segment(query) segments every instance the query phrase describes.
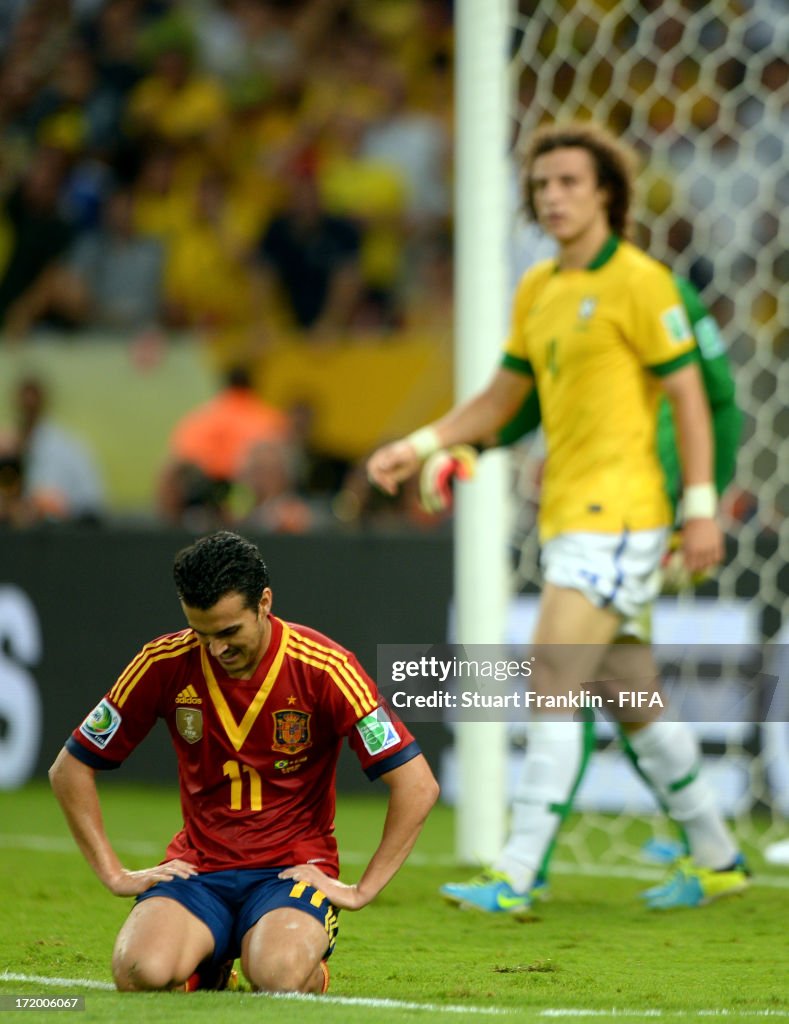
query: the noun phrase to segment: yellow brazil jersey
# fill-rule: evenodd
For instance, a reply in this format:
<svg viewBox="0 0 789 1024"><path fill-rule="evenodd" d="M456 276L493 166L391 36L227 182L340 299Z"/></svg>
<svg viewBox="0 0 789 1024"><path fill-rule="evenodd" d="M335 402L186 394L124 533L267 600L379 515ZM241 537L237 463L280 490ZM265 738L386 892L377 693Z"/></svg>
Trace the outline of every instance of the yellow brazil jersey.
<svg viewBox="0 0 789 1024"><path fill-rule="evenodd" d="M542 262L526 272L516 291L510 335L503 359L504 367L532 375L538 389L547 454L540 510L540 534L543 541L570 530L609 533L656 528L670 523L671 517L655 443L657 409L661 392L660 377L694 359L695 341L680 298L668 269L629 243L612 237L588 267L580 270L559 270L553 261Z"/></svg>

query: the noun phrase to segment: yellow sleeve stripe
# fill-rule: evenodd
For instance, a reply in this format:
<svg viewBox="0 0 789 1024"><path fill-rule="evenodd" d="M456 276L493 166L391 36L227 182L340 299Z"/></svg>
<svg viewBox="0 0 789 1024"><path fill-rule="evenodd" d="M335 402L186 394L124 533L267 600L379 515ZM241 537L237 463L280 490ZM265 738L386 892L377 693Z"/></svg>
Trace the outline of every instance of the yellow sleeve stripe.
<svg viewBox="0 0 789 1024"><path fill-rule="evenodd" d="M361 697L369 702L372 708L377 707L377 701L374 697L366 681L351 663L345 653L334 648L326 646L303 635L292 629L290 639L290 646L298 645L299 648L319 656L323 656L332 662L341 666L353 682L355 690L359 693Z"/></svg>
<svg viewBox="0 0 789 1024"><path fill-rule="evenodd" d="M110 700L119 708L123 706L139 680L151 665L158 661L180 656L199 645L199 640L190 629L173 636L147 644L123 672L109 693Z"/></svg>
<svg viewBox="0 0 789 1024"><path fill-rule="evenodd" d="M344 653L311 640L292 630L288 646L288 653L317 667L323 667L332 677L355 708L360 705L364 709L362 713L366 714L378 707L378 702L372 693L369 686ZM355 699L351 698L344 685L340 685L336 672L353 694Z"/></svg>
<svg viewBox="0 0 789 1024"><path fill-rule="evenodd" d="M162 649L168 649L182 644L185 634L182 632L174 636L147 643L119 677L109 695L115 701L131 677L142 662L148 660L151 655Z"/></svg>
<svg viewBox="0 0 789 1024"><path fill-rule="evenodd" d="M299 651L289 648L287 654L292 657L307 664L321 669L331 678L353 709L359 719L374 710L375 704L369 707L365 704L361 704L357 696L349 690L344 679L338 673L335 667L324 660L319 660Z"/></svg>

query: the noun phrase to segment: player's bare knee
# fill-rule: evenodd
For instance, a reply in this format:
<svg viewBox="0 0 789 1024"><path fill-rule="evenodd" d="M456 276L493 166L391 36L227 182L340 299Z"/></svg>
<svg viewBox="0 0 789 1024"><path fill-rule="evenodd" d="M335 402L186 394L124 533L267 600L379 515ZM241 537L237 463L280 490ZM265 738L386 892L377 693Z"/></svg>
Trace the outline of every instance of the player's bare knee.
<svg viewBox="0 0 789 1024"><path fill-rule="evenodd" d="M315 971L315 965L306 963L302 960L293 960L288 962L278 958L274 963L270 961L249 966L246 973L251 984L257 991L272 992L285 992L304 993L315 991L312 982Z"/></svg>
<svg viewBox="0 0 789 1024"><path fill-rule="evenodd" d="M125 964L118 970L113 970L114 979L116 987L119 991L155 991L164 990L172 987L173 983L171 972L159 969L151 965L144 965L137 962Z"/></svg>
<svg viewBox="0 0 789 1024"><path fill-rule="evenodd" d="M140 956L131 957L123 956L117 956L113 958L112 969L116 988L120 991L157 991L169 989L180 980L173 977L172 966L160 959Z"/></svg>
<svg viewBox="0 0 789 1024"><path fill-rule="evenodd" d="M261 991L274 992L305 992L320 991L320 987L316 988L315 981L318 965L315 952L307 942L293 942L293 944L276 949L270 948L261 955L251 956L243 963L245 973L253 987Z"/></svg>

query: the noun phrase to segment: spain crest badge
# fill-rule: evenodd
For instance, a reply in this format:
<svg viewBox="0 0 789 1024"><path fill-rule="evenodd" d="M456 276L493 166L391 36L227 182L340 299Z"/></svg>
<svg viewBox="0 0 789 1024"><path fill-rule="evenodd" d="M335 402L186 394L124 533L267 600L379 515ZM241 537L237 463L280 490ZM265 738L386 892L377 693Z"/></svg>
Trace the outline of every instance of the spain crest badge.
<svg viewBox="0 0 789 1024"><path fill-rule="evenodd" d="M273 712L274 726L274 742L271 749L289 754L295 754L311 746L310 729L310 714L300 710L287 709Z"/></svg>

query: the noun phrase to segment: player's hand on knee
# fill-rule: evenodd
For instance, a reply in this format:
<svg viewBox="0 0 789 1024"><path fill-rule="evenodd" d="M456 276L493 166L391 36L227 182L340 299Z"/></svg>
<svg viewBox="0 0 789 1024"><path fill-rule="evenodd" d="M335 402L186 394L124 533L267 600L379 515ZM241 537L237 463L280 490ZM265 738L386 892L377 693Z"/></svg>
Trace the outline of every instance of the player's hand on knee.
<svg viewBox="0 0 789 1024"><path fill-rule="evenodd" d="M364 898L357 885L348 885L327 875L314 865L310 864L303 864L287 868L279 873L279 878L303 882L312 887L321 891L330 901L338 909L359 910L371 900Z"/></svg>
<svg viewBox="0 0 789 1024"><path fill-rule="evenodd" d="M187 879L198 873L194 866L184 861L175 859L151 868L132 871L123 869L107 882L107 886L114 895L121 896L135 896L146 891L159 882L170 881L175 878Z"/></svg>
<svg viewBox="0 0 789 1024"><path fill-rule="evenodd" d="M715 567L722 561L724 553L723 533L717 521L712 518L692 518L685 522L682 532L682 546L686 568L691 572L701 572Z"/></svg>
<svg viewBox="0 0 789 1024"><path fill-rule="evenodd" d="M477 452L469 445L459 444L447 449L442 449L429 456L422 466L419 481L419 492L420 502L425 510L432 514L437 514L451 508L454 500L454 485L457 480L471 480L476 473Z"/></svg>

